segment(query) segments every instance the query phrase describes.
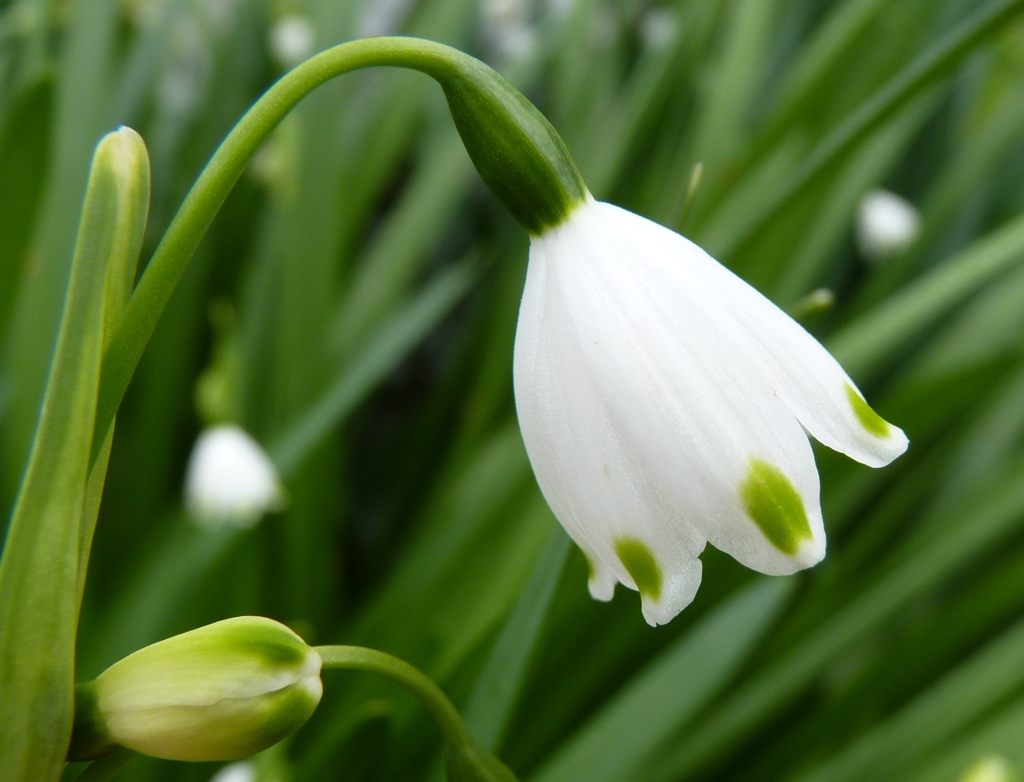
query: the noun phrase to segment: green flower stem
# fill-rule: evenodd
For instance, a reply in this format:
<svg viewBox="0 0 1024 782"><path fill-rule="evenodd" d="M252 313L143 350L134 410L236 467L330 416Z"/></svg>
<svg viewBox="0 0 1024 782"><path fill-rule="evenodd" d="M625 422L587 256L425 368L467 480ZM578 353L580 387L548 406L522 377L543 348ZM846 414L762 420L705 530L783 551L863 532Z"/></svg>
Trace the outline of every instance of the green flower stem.
<svg viewBox="0 0 1024 782"><path fill-rule="evenodd" d="M380 651L356 646L320 646L314 648L323 661L323 669L357 670L377 673L402 686L422 703L430 712L440 729L445 742L450 746L459 746L473 741L458 711L443 691L427 676L409 663Z"/></svg>
<svg viewBox="0 0 1024 782"><path fill-rule="evenodd" d="M227 196L263 142L300 100L320 85L337 76L366 67L393 66L421 71L441 83L463 142L483 179L525 228L535 234L559 222L586 197L586 188L563 142L535 107L494 71L477 60L451 47L415 38L389 37L363 39L342 44L316 55L281 78L246 113L221 144L193 186L161 240L129 302L121 326L104 356L96 431L105 434L146 345L183 272ZM94 456L101 443L95 442Z"/></svg>
<svg viewBox="0 0 1024 782"><path fill-rule="evenodd" d="M444 741L446 774L449 782L518 782L516 775L473 737L459 713L443 691L428 677L410 664L385 653L367 648L350 646L321 646L314 649L322 658L322 668L367 671L379 674L402 686L425 705L440 728Z"/></svg>

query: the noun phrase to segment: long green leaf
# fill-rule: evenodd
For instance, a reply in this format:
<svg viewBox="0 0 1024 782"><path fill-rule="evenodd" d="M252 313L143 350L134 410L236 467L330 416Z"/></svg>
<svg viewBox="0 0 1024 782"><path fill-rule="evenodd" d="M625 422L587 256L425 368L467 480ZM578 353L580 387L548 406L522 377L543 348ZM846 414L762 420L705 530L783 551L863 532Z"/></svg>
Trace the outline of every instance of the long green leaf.
<svg viewBox="0 0 1024 782"><path fill-rule="evenodd" d="M71 280L53 363L29 463L15 507L0 568L0 692L0 766L11 780L53 780L59 777L71 729L75 638L81 589L102 478L102 458L92 476L90 455L103 347L118 318L132 280L148 201L148 162L143 141L133 130L124 129L104 137L95 153L72 267Z"/></svg>
<svg viewBox="0 0 1024 782"><path fill-rule="evenodd" d="M795 173L769 194L762 202L755 217L733 236L729 244L718 249L723 256L730 256L765 226L793 199L801 194L819 176L908 101L948 72L967 55L1024 10L1024 0L995 0L978 11L913 61L863 104L817 146Z"/></svg>
<svg viewBox="0 0 1024 782"><path fill-rule="evenodd" d="M702 620L666 650L619 693L552 757L533 778L533 782L628 782L644 777L644 759L698 712L727 682L777 615L792 592L793 582L781 579L764 579L745 589Z"/></svg>
<svg viewBox="0 0 1024 782"><path fill-rule="evenodd" d="M570 540L560 527L554 526L542 555L497 640L463 710L464 718L474 737L490 750L498 749L510 721L528 669L571 548Z"/></svg>
<svg viewBox="0 0 1024 782"><path fill-rule="evenodd" d="M433 328L470 287L474 274L468 266L458 266L441 274L407 307L382 326L375 336L340 374L336 381L306 415L287 430L271 448L272 457L283 473L293 470L327 434L364 398L367 391L377 385L394 367L397 362Z"/></svg>
<svg viewBox="0 0 1024 782"><path fill-rule="evenodd" d="M980 240L888 299L871 312L865 314L833 336L828 343L830 350L851 375L861 380L906 346L908 342L956 305L1024 257L1024 217L1020 217L985 238Z"/></svg>
<svg viewBox="0 0 1024 782"><path fill-rule="evenodd" d="M800 777L801 782L839 782L868 779L903 779L921 758L927 758L947 741L955 738L977 718L1024 684L1024 622L1019 622L1002 636L975 655L898 714L881 723L833 760L819 769Z"/></svg>
<svg viewBox="0 0 1024 782"><path fill-rule="evenodd" d="M761 672L717 708L702 725L677 746L666 752L649 774L650 780L675 780L705 767L738 743L797 696L821 672L825 664L926 592L949 578L957 569L1001 541L1020 525L1024 511L1024 462L1018 460L961 504L945 513L963 519L955 534L945 535L914 553L841 610L834 611L818 629L807 634L796 648Z"/></svg>

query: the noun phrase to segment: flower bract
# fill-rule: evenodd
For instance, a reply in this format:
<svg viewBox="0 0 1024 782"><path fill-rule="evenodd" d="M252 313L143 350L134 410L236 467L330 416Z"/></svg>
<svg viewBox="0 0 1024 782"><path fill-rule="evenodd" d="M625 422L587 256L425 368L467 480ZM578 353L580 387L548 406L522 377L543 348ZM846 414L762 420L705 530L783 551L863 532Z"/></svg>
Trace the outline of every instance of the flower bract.
<svg viewBox="0 0 1024 782"><path fill-rule="evenodd" d="M772 575L786 575L818 563L826 553L818 475L808 436L874 468L889 463L908 447L904 433L877 415L828 351L784 312L690 241L668 229L622 209L590 198L561 224L533 238L515 345L514 374L517 411L525 444L541 490L560 522L585 553L591 567L590 592L596 599L609 600L617 582L640 591L645 619L653 625L667 622L692 601L701 580L701 553L708 542L753 569Z"/></svg>

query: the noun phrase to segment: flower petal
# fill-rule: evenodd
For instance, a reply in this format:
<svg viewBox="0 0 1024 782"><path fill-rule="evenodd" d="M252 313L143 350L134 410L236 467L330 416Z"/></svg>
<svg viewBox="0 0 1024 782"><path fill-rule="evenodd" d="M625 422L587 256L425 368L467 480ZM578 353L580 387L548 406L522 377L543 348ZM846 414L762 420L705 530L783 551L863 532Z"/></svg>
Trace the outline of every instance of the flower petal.
<svg viewBox="0 0 1024 782"><path fill-rule="evenodd" d="M591 565L590 591L596 599L610 600L616 580L641 593L644 617L653 625L667 622L692 601L701 580L701 563L698 557L707 541L694 527L673 516L655 492L645 482L626 453L583 367L574 331L566 319L565 303L554 295L549 285L550 269L541 244L532 248L516 339L514 370L517 410L526 447L541 490L561 523L581 548Z"/></svg>
<svg viewBox="0 0 1024 782"><path fill-rule="evenodd" d="M760 362L767 373L766 381L812 436L821 443L871 467L885 466L904 452L909 442L902 430L885 421L873 411L840 365L822 345L799 324L758 291L719 263L695 244L664 228L660 228L658 241L667 253L674 253L674 260L685 261L687 274L728 312L743 329L747 342L755 349L747 357L752 367ZM634 231L654 224L624 210L610 207L618 212L624 224Z"/></svg>
<svg viewBox="0 0 1024 782"><path fill-rule="evenodd" d="M566 223L538 240L550 264L548 295L564 307L583 366L621 447L633 459L637 475L645 476L651 491L672 509L674 517L747 566L771 574L787 574L816 563L824 556L825 543L818 496L817 473L808 439L795 417L764 382L764 368L750 365L747 336L698 276L687 274L691 244L664 228L611 206L590 201Z"/></svg>

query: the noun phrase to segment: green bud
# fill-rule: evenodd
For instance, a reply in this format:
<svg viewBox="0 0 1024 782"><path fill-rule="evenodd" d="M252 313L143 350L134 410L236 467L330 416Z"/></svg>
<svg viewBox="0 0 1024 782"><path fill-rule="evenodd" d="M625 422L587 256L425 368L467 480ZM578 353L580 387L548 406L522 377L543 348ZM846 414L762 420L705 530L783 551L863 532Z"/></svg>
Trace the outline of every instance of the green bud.
<svg viewBox="0 0 1024 782"><path fill-rule="evenodd" d="M467 151L482 179L510 212L531 234L538 235L564 221L574 209L586 201L587 188L564 142L542 113L511 84L489 66L456 50L433 45L441 54L436 60L411 65L430 74L442 86L453 119Z"/></svg>
<svg viewBox="0 0 1024 782"><path fill-rule="evenodd" d="M154 757L190 761L234 760L260 752L295 732L313 714L322 694L320 655L291 630L277 622L261 617L237 617L202 627L143 648L111 666L93 681L77 686L75 724L68 760L93 758L119 745Z"/></svg>

